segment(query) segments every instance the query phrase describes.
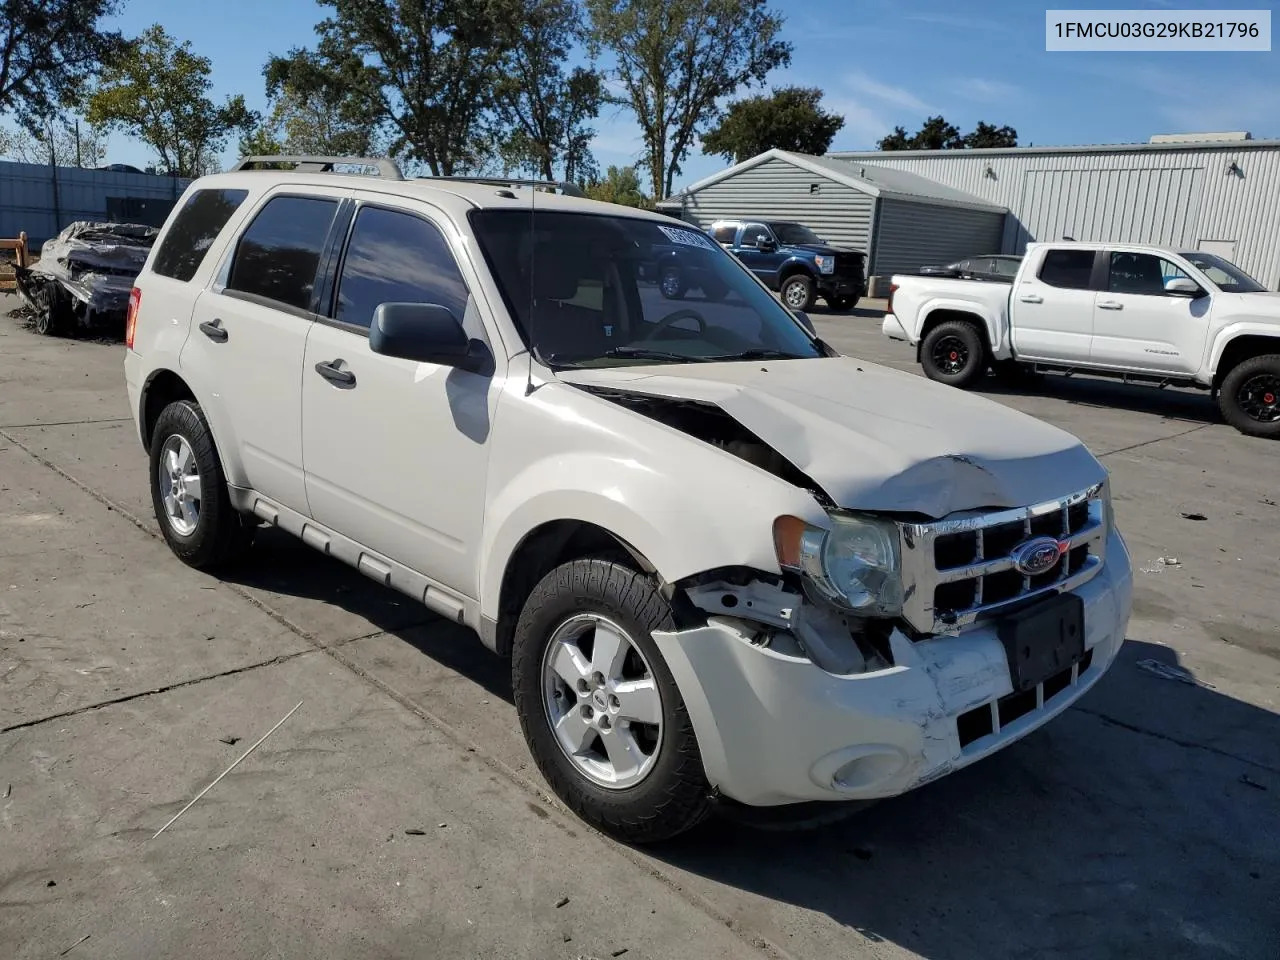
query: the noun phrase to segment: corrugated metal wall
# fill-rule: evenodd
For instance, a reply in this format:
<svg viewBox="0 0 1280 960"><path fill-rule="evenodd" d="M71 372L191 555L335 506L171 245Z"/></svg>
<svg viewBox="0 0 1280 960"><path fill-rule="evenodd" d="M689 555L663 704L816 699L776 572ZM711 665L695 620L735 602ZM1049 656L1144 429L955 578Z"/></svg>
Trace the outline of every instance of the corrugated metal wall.
<svg viewBox="0 0 1280 960"><path fill-rule="evenodd" d="M16 237L25 230L35 251L44 240L55 235L74 220L107 220L108 198L131 198L173 202L191 181L162 176L18 163L0 162L0 237ZM56 195L54 182L56 172Z"/></svg>
<svg viewBox="0 0 1280 960"><path fill-rule="evenodd" d="M999 252L1004 224L1005 214L887 198L881 198L872 263L867 273L885 278L895 273L913 272L923 265L943 264L974 255Z"/></svg>
<svg viewBox="0 0 1280 960"><path fill-rule="evenodd" d="M913 156L872 153L836 153L831 156L906 170L1010 208L1004 236L1004 252L1021 253L1028 240L1055 240L1066 234L1081 240L1111 240L1198 245L1203 241L1234 243L1234 261L1274 291L1280 288L1280 147L1114 151L1069 153L967 154ZM1241 173L1227 172L1234 162Z"/></svg>
<svg viewBox="0 0 1280 960"><path fill-rule="evenodd" d="M762 218L783 219L801 222L833 245L868 251L875 203L874 197L779 159L771 159L736 175L708 186L684 198L683 218L705 229L716 219ZM818 192L811 192L811 184L818 184Z"/></svg>

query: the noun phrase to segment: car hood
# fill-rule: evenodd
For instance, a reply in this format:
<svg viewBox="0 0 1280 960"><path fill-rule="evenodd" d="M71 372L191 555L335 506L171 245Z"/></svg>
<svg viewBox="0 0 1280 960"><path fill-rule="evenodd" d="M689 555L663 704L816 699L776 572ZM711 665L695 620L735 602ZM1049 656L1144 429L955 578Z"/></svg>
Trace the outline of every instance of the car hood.
<svg viewBox="0 0 1280 960"><path fill-rule="evenodd" d="M1105 479L1105 470L1073 435L1000 404L912 375L851 358L842 357L806 360L689 364L562 371L556 377L570 384L715 404L810 477L832 501L845 508L922 514L935 519L960 510L1026 506L1081 490Z"/></svg>

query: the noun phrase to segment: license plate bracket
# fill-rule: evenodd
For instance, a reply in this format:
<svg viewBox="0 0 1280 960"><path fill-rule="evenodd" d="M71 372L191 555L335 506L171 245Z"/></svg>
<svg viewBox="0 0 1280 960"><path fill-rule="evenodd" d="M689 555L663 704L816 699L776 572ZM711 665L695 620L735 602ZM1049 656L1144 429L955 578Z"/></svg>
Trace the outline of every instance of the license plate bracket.
<svg viewBox="0 0 1280 960"><path fill-rule="evenodd" d="M998 623L997 632L1007 656L1014 692L1028 691L1084 657L1084 603L1078 595L1062 593L1007 616Z"/></svg>

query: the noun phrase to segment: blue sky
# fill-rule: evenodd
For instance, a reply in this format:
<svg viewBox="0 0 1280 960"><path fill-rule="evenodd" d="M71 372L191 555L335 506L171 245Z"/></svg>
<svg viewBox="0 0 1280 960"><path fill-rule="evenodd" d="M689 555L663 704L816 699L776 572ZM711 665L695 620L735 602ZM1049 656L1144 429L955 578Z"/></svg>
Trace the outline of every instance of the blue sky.
<svg viewBox="0 0 1280 960"><path fill-rule="evenodd" d="M943 0L774 0L773 8L785 17L785 37L795 45L792 66L771 76L770 85L794 84L823 87L826 107L847 119L832 149L873 149L876 140L899 124L912 131L927 115L939 113L965 130L980 120L1016 127L1021 142L1041 145L1145 141L1154 133L1248 130L1256 137L1280 137L1280 53L1047 53L1044 49L1044 4L1005 0L960 4ZM220 0L215 4L176 3L171 0L125 0L118 27L133 35L157 21L213 61L214 94L243 93L252 107L265 108L261 69L270 54L313 42L315 25L325 12L312 0ZM598 120L595 153L602 166L636 162L642 150L636 126L627 111L611 109ZM1248 3L1214 0L1133 0L1118 4L1093 1L1078 7L1127 9L1150 8L1238 9ZM108 160L143 165L153 160L145 147L115 135ZM694 150L676 186L722 170L724 162Z"/></svg>

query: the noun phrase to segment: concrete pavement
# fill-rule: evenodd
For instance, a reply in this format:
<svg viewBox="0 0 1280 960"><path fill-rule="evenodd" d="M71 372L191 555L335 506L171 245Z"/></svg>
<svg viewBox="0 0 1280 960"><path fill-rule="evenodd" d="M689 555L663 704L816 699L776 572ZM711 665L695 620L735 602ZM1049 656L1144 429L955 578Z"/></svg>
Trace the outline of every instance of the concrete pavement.
<svg viewBox="0 0 1280 960"><path fill-rule="evenodd" d="M42 339L0 318L0 956L134 958L147 956L540 957L790 957L961 958L1240 957L1273 960L1280 954L1280 647L1273 568L1280 513L1272 481L1278 448L1216 424L1206 397L1052 381L1034 394L993 396L1079 433L1113 470L1119 518L1139 566L1135 622L1119 664L1077 708L997 757L827 831L765 836L718 823L656 851L628 851L598 836L546 798L517 731L505 665L462 631L287 538L267 535L235 577L219 582L182 567L154 535L144 457L127 419L118 345ZM851 354L914 370L910 351L880 338L874 317L826 318L814 311L824 337ZM302 709L156 841L150 835L300 700ZM1138 666L1148 659L1189 669L1201 683L1167 681Z"/></svg>

